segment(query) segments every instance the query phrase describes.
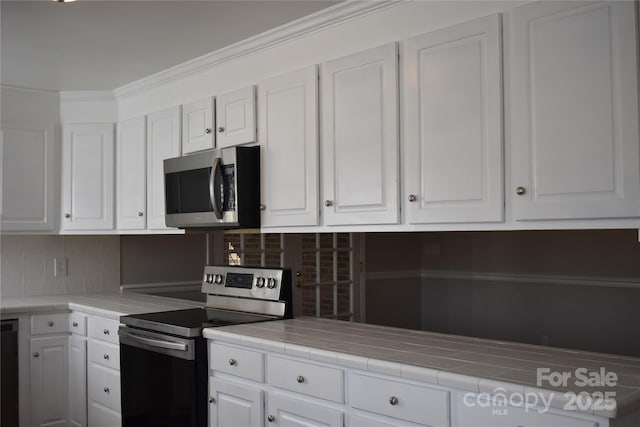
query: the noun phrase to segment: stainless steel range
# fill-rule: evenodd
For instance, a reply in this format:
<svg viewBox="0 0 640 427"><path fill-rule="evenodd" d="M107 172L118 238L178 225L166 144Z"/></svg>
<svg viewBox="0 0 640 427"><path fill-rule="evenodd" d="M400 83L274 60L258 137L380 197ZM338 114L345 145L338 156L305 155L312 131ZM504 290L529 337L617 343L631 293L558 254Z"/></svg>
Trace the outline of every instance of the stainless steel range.
<svg viewBox="0 0 640 427"><path fill-rule="evenodd" d="M122 427L165 426L204 427L207 423L207 354L206 343L202 335L202 328L284 319L291 316L291 275L289 270L276 269L218 266L207 266L204 270L201 291L207 295L206 307L200 308L122 316L120 320L124 325L119 330L120 343L122 418Z"/></svg>

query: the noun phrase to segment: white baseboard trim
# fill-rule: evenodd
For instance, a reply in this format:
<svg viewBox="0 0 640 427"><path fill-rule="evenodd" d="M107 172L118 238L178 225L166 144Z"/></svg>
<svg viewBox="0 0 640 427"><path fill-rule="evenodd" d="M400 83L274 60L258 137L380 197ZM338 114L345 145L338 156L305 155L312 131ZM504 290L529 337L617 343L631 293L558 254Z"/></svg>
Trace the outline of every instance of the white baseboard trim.
<svg viewBox="0 0 640 427"><path fill-rule="evenodd" d="M431 278L453 280L508 282L515 283L550 284L580 286L613 287L618 288L640 288L640 279L613 277L601 277L546 275L503 273L454 271L450 270L427 270L423 271L415 270L406 270L404 271L382 272L372 272L366 273L366 280L387 280L416 278L427 279Z"/></svg>

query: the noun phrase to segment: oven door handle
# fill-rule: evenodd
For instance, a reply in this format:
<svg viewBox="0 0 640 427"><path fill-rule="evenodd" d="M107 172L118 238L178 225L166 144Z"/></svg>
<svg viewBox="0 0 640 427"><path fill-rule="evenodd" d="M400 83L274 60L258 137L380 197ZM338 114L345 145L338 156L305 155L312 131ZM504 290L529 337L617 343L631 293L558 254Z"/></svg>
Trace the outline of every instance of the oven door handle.
<svg viewBox="0 0 640 427"><path fill-rule="evenodd" d="M220 186L223 181L222 173L221 168L221 157L216 157L214 161L213 167L211 172L209 184L209 193L212 205L216 218L222 219L222 208L220 205Z"/></svg>
<svg viewBox="0 0 640 427"><path fill-rule="evenodd" d="M188 351L188 346L183 343L173 342L155 339L144 337L128 331L120 329L119 334L126 337L131 340L151 346L165 349L181 351Z"/></svg>

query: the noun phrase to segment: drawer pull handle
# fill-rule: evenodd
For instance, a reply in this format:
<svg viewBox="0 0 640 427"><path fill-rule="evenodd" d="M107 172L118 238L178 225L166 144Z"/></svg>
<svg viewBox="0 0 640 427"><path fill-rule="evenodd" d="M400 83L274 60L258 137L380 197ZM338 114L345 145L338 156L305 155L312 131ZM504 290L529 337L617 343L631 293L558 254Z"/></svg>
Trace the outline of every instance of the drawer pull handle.
<svg viewBox="0 0 640 427"><path fill-rule="evenodd" d="M73 322L73 327L77 328L78 326L78 322Z"/></svg>
<svg viewBox="0 0 640 427"><path fill-rule="evenodd" d="M40 353L37 352L33 353L33 357L36 358L40 357L39 356L39 354Z"/></svg>
<svg viewBox="0 0 640 427"><path fill-rule="evenodd" d="M275 416L271 415L270 415L266 418L269 420L267 421L271 423L275 421Z"/></svg>
<svg viewBox="0 0 640 427"><path fill-rule="evenodd" d="M209 403L215 404L216 402L214 397L209 397L208 402L209 400Z"/></svg>
<svg viewBox="0 0 640 427"><path fill-rule="evenodd" d="M103 332L104 335L109 335L110 333L108 329L104 329Z"/></svg>
<svg viewBox="0 0 640 427"><path fill-rule="evenodd" d="M109 393L110 391L111 390L107 387L103 387L105 388L103 389L105 393Z"/></svg>
<svg viewBox="0 0 640 427"><path fill-rule="evenodd" d="M228 362L230 366L234 366L238 363L237 362L236 360L232 358L231 360L230 358Z"/></svg>
<svg viewBox="0 0 640 427"><path fill-rule="evenodd" d="M297 377L297 381L298 383L302 383L306 380L305 379L303 376L299 375Z"/></svg>
<svg viewBox="0 0 640 427"><path fill-rule="evenodd" d="M52 327L56 324L52 321L48 321L48 326L50 327Z"/></svg>
<svg viewBox="0 0 640 427"><path fill-rule="evenodd" d="M104 354L103 357L105 360L109 360L110 358L108 354Z"/></svg>
<svg viewBox="0 0 640 427"><path fill-rule="evenodd" d="M389 403L393 406L397 405L398 404L398 400L397 397L393 396L392 395L389 399Z"/></svg>

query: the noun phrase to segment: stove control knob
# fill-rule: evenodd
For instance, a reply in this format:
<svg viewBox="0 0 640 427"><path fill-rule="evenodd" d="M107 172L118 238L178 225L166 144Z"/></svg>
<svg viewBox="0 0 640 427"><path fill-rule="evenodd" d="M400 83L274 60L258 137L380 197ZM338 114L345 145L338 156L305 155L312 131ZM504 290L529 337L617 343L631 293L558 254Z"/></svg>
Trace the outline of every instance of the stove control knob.
<svg viewBox="0 0 640 427"><path fill-rule="evenodd" d="M256 287L259 288L263 288L265 285L265 278L263 277L257 277L256 282Z"/></svg>
<svg viewBox="0 0 640 427"><path fill-rule="evenodd" d="M221 274L217 274L215 277L215 283L219 285L223 283L223 275Z"/></svg>
<svg viewBox="0 0 640 427"><path fill-rule="evenodd" d="M205 282L209 284L213 283L213 275L208 273L207 273L205 277Z"/></svg>
<svg viewBox="0 0 640 427"><path fill-rule="evenodd" d="M267 288L271 289L275 288L276 284L276 279L271 277L272 278L268 278L267 284Z"/></svg>

